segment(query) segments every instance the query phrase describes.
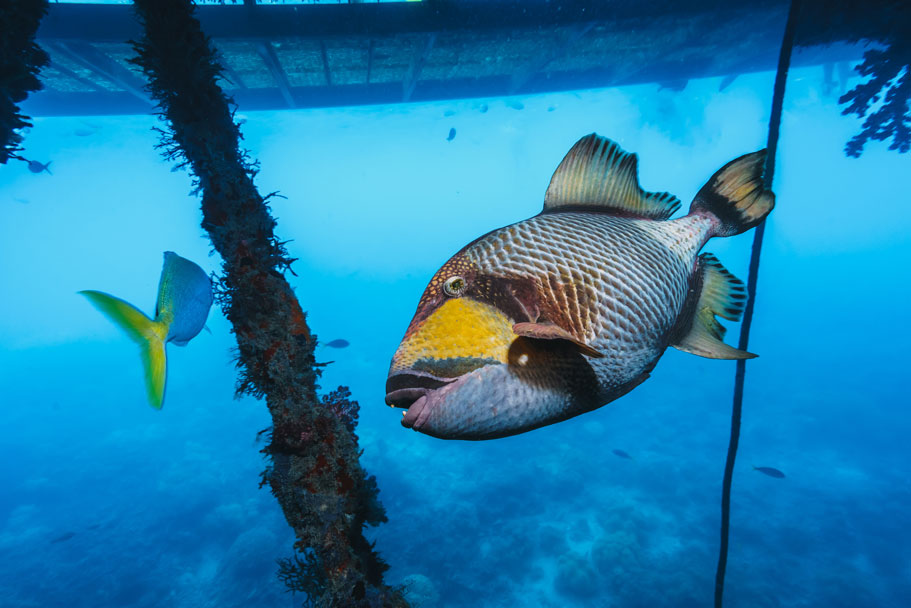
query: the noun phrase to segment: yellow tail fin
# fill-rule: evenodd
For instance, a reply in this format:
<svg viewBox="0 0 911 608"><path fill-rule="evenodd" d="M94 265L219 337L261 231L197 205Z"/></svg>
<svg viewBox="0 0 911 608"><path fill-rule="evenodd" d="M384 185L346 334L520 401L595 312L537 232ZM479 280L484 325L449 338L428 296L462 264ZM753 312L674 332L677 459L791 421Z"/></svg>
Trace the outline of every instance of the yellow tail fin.
<svg viewBox="0 0 911 608"><path fill-rule="evenodd" d="M140 347L149 402L155 409L161 409L165 390L167 370L165 344L168 328L166 324L152 320L139 310L125 301L105 293L91 290L78 292L84 296L99 310L126 333Z"/></svg>

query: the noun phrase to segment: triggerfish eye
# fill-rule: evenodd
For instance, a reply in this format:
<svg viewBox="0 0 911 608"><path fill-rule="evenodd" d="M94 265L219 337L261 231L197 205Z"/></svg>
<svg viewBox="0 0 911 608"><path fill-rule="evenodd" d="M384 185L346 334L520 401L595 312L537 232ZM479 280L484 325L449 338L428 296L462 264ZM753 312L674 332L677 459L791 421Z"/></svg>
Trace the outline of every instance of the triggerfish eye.
<svg viewBox="0 0 911 608"><path fill-rule="evenodd" d="M453 276L446 280L443 287L445 293L450 296L455 297L459 296L465 290L466 282L461 276Z"/></svg>

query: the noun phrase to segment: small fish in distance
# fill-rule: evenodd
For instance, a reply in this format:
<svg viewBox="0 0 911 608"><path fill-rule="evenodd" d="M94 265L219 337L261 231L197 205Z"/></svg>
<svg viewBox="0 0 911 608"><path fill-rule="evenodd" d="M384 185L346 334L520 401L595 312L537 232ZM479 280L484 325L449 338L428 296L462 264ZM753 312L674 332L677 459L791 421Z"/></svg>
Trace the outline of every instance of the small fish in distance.
<svg viewBox="0 0 911 608"><path fill-rule="evenodd" d="M485 113L487 112L489 108L487 104L486 103L482 103L478 108L480 113Z"/></svg>
<svg viewBox="0 0 911 608"><path fill-rule="evenodd" d="M632 460L633 458L625 451L621 449L613 449L612 452L615 455L623 459L625 459Z"/></svg>
<svg viewBox="0 0 911 608"><path fill-rule="evenodd" d="M335 339L325 344L325 345L332 348L337 348L339 349L348 347L351 344L347 340L343 339Z"/></svg>
<svg viewBox="0 0 911 608"><path fill-rule="evenodd" d="M766 466L759 467L753 466L753 470L757 471L771 477L780 479L785 478L785 474L781 471L775 468L771 467L764 467Z"/></svg>
<svg viewBox="0 0 911 608"><path fill-rule="evenodd" d="M80 291L93 305L126 333L128 337L140 346L149 404L156 409L162 409L167 373L166 344L172 342L178 346L184 346L203 330L213 299L212 283L205 271L193 262L182 257L173 252L165 252L154 318L150 318L137 308L123 300L102 292L90 290Z"/></svg>
<svg viewBox="0 0 911 608"><path fill-rule="evenodd" d="M50 540L51 544L55 544L65 542L71 539L75 536L75 532L66 532Z"/></svg>
<svg viewBox="0 0 911 608"><path fill-rule="evenodd" d="M456 136L456 130L455 128L451 128L446 139L446 141L452 141Z"/></svg>
<svg viewBox="0 0 911 608"><path fill-rule="evenodd" d="M50 161L44 164L38 161L30 160L32 161L28 161L28 168L30 172L37 174L44 172L47 172L48 174L52 174L49 169L49 167L52 161Z"/></svg>

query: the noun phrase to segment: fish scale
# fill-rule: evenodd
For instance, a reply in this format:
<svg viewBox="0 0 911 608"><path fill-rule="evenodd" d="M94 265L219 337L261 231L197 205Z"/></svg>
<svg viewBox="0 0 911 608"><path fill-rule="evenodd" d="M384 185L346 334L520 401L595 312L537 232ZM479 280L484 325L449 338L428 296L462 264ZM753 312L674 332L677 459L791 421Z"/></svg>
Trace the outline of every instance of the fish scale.
<svg viewBox="0 0 911 608"><path fill-rule="evenodd" d="M702 220L702 236L692 229L693 221L687 221L685 230L677 226L667 228L668 237L660 238L658 229L642 230L642 223L672 225L676 223L626 218L597 213L564 212L541 215L490 233L469 247L465 254L484 274L538 278L568 276L578 277L595 292L594 305L585 310L577 298L568 301L574 290L555 291L547 282L541 282L542 298L560 303L574 327L582 328L591 344L609 356L592 362L603 392L607 393L637 376L644 364L649 367L666 348L669 334L684 302L696 254L710 225ZM673 249L667 245L685 232L689 237L688 246Z"/></svg>

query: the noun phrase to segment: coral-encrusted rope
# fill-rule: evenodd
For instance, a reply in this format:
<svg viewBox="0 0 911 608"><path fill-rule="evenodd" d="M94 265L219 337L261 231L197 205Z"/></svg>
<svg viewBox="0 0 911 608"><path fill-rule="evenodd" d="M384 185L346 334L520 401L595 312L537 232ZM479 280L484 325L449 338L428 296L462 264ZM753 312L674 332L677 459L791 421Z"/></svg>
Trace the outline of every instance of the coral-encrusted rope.
<svg viewBox="0 0 911 608"><path fill-rule="evenodd" d="M716 574L714 608L721 608L722 604L727 559L729 532L731 483L739 440L746 361L742 359L736 362L736 369L730 438L723 481L720 551ZM774 88L767 143L768 151L764 173L764 187L770 190L773 180L785 86L792 52L796 22L800 11L800 0L792 0L783 36ZM755 229L747 284L748 298L741 327L738 348L747 351L755 300L761 249L765 226L764 222Z"/></svg>
<svg viewBox="0 0 911 608"><path fill-rule="evenodd" d="M133 45L138 54L133 61L149 78L148 87L169 127L162 143L167 159L187 163L194 173L202 202L202 225L223 262L216 295L235 332L240 373L239 391L264 399L273 419L269 443L262 451L271 456L271 465L263 476L297 537L294 558L281 560L280 577L294 591L307 593L307 604L318 608L403 608L407 606L401 589L387 586L382 579L387 566L364 534L364 527L386 521L375 480L361 467L357 433L357 405L343 387L320 400L316 389L320 369L314 357L315 341L295 292L283 274L293 261L276 234L277 224L270 211L267 197L261 196L253 181L257 166L240 147L241 134L234 120L231 104L218 83L222 71L215 48L195 18L192 0L134 0L144 35ZM320 226L308 226L305 230L318 231Z"/></svg>

